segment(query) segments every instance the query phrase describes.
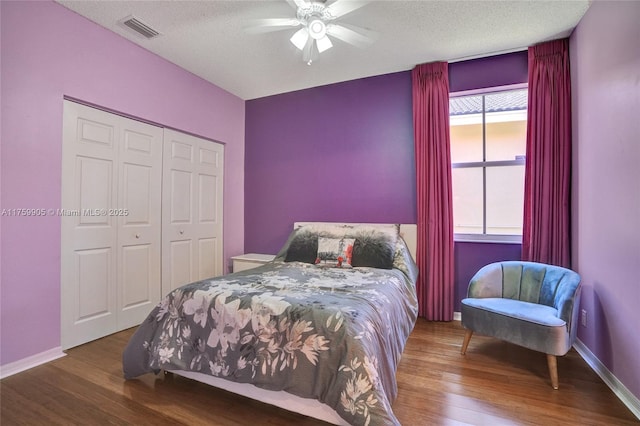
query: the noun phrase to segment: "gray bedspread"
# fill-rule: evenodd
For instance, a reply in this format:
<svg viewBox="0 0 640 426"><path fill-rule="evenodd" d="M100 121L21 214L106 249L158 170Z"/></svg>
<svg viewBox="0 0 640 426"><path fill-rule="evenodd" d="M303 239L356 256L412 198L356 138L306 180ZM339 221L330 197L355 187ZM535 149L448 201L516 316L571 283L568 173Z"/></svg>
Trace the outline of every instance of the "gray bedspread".
<svg viewBox="0 0 640 426"><path fill-rule="evenodd" d="M173 291L152 311L133 336L123 354L123 368L126 379L163 369L194 371L271 390L282 390L301 397L316 399L330 406L349 423L355 425L382 425L399 424L390 407L397 394L396 369L407 339L415 324L417 313L414 272L409 268L378 269L366 267L347 269L321 267L307 263L275 261L258 268L190 284Z"/></svg>

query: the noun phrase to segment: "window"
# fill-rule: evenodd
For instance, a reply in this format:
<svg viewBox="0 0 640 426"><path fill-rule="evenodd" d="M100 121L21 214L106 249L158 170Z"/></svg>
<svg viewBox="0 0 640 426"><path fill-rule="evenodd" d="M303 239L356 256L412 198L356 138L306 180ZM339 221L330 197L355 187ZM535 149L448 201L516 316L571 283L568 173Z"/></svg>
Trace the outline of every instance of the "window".
<svg viewBox="0 0 640 426"><path fill-rule="evenodd" d="M512 241L521 241L522 230L524 193L524 170L526 147L527 89L521 89L450 97L450 117L454 230L457 239Z"/></svg>

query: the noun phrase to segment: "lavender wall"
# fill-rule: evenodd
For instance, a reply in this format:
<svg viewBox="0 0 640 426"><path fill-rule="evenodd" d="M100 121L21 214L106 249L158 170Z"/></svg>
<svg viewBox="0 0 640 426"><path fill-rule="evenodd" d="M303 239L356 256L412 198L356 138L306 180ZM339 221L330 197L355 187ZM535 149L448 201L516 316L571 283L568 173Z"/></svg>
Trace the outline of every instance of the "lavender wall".
<svg viewBox="0 0 640 426"><path fill-rule="evenodd" d="M416 211L411 82L411 73L406 71L305 90L248 101L246 107L245 208L245 251L250 252L275 253L282 246L295 221L416 222ZM511 54L450 64L450 84L452 92L527 82L527 55L525 51ZM457 310L461 296L465 294L470 275L478 269L479 263L520 258L520 245L456 243L456 278Z"/></svg>
<svg viewBox="0 0 640 426"><path fill-rule="evenodd" d="M63 96L69 96L225 143L224 233L226 257L243 251L244 101L216 87L53 2L2 2L0 6L1 16L2 86L1 113L2 119L1 208L61 208L61 161ZM1 221L1 341L0 364L5 364L60 346L60 219L55 217L3 217Z"/></svg>
<svg viewBox="0 0 640 426"><path fill-rule="evenodd" d="M587 311L587 326L579 328L578 337L590 351L640 400L640 340L637 335L640 324L640 281L638 270L640 263L640 153L640 122L637 115L640 110L640 2L605 2L595 1L570 38L573 122L573 221L572 265L582 276L583 289L581 307Z"/></svg>

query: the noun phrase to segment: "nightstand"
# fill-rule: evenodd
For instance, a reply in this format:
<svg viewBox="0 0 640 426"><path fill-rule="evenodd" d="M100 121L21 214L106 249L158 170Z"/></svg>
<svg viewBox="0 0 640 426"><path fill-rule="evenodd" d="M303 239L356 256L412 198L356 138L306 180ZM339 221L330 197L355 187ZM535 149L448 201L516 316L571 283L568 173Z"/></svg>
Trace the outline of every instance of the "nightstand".
<svg viewBox="0 0 640 426"><path fill-rule="evenodd" d="M232 268L233 272L237 272L242 271L260 266L268 262L272 261L275 257L275 255L265 254L250 253L231 257L232 261Z"/></svg>

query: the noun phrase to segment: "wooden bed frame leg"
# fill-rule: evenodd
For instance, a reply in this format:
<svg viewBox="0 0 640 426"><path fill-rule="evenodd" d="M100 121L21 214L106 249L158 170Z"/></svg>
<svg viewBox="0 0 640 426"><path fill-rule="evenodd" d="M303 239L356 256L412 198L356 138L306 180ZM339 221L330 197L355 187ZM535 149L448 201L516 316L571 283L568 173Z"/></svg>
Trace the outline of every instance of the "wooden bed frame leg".
<svg viewBox="0 0 640 426"><path fill-rule="evenodd" d="M160 377L164 379L165 380L171 380L174 378L174 374L170 371L162 369L158 372L158 377Z"/></svg>
<svg viewBox="0 0 640 426"><path fill-rule="evenodd" d="M559 387L558 375L557 368L557 359L555 355L547 354L547 361L553 389L557 390Z"/></svg>
<svg viewBox="0 0 640 426"><path fill-rule="evenodd" d="M463 343L461 350L461 354L464 355L465 355L468 345L473 334L473 331L468 329L466 329Z"/></svg>

